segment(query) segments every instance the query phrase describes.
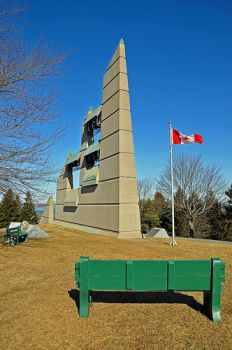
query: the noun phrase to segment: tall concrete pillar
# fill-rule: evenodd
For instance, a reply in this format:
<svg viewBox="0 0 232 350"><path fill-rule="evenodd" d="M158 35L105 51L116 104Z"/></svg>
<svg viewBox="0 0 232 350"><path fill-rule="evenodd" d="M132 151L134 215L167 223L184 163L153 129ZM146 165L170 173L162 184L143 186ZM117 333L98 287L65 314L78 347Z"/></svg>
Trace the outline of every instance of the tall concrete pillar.
<svg viewBox="0 0 232 350"><path fill-rule="evenodd" d="M46 206L44 210L43 215L42 215L39 223L42 224L52 224L54 219L54 213L53 200L53 196L50 196L48 199Z"/></svg>
<svg viewBox="0 0 232 350"><path fill-rule="evenodd" d="M118 238L141 238L141 232L140 217L139 210L134 150L130 108L125 48L123 40L121 40L110 62L107 70L104 76L103 83L102 109L101 122L101 136L100 161L99 184L109 182L109 190L113 193L117 192L117 208L115 207L118 217Z"/></svg>

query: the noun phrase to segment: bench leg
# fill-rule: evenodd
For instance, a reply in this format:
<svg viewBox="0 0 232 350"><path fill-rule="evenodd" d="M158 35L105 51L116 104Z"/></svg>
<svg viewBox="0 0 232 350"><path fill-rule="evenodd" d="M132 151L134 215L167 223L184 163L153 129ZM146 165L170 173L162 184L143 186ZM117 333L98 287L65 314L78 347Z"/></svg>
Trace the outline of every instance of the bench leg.
<svg viewBox="0 0 232 350"><path fill-rule="evenodd" d="M220 269L221 267L220 262L215 259L212 263L212 274L211 287L211 291L204 292L204 307L207 314L214 322L219 322L222 320L221 313L221 286L220 273Z"/></svg>
<svg viewBox="0 0 232 350"><path fill-rule="evenodd" d="M79 316L82 317L88 317L89 313L89 300L90 292L88 288L88 264L89 262L87 257L81 257L80 262L80 290L79 309Z"/></svg>
<svg viewBox="0 0 232 350"><path fill-rule="evenodd" d="M88 290L84 288L80 288L80 295L79 312L79 316L82 317L88 317L89 313L89 292Z"/></svg>
<svg viewBox="0 0 232 350"><path fill-rule="evenodd" d="M204 292L204 308L207 315L215 322L219 322L222 320L221 315L221 309L220 300L220 296L218 296L218 293L210 292Z"/></svg>

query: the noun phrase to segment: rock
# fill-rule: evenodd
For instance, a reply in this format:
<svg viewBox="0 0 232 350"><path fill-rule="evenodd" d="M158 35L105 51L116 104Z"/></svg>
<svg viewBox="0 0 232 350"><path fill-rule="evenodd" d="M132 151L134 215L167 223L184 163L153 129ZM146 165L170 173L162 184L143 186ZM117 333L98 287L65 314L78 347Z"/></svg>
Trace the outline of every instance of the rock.
<svg viewBox="0 0 232 350"><path fill-rule="evenodd" d="M11 222L9 226L9 228L16 228L20 226L21 226L21 222Z"/></svg>
<svg viewBox="0 0 232 350"><path fill-rule="evenodd" d="M146 237L163 238L169 238L169 237L165 229L161 228L157 228L155 227L153 228L152 228L148 234L147 233Z"/></svg>
<svg viewBox="0 0 232 350"><path fill-rule="evenodd" d="M27 221L23 221L21 225L21 229L26 231L30 225Z"/></svg>
<svg viewBox="0 0 232 350"><path fill-rule="evenodd" d="M48 233L46 233L46 232L42 230L38 227L34 225L29 225L29 226L26 231L27 233L28 231L28 238L41 238L48 237Z"/></svg>

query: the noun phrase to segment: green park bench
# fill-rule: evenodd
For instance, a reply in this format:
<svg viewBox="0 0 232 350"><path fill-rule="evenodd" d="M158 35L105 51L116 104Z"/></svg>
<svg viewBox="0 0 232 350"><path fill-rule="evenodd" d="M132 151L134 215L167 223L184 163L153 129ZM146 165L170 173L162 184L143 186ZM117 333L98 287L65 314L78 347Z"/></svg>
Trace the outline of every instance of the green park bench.
<svg viewBox="0 0 232 350"><path fill-rule="evenodd" d="M11 228L6 228L6 232L4 238L5 245L6 244L13 246L16 245L21 242L26 241L28 238L28 233L20 228L20 225L19 227Z"/></svg>
<svg viewBox="0 0 232 350"><path fill-rule="evenodd" d="M215 322L221 321L221 292L223 288L222 282L225 282L225 264L218 258L213 258L209 260L111 260L91 260L87 257L81 256L79 262L75 262L75 279L79 293L79 313L80 317L88 317L89 311L89 304L92 300L91 291L203 291L203 304L205 313Z"/></svg>

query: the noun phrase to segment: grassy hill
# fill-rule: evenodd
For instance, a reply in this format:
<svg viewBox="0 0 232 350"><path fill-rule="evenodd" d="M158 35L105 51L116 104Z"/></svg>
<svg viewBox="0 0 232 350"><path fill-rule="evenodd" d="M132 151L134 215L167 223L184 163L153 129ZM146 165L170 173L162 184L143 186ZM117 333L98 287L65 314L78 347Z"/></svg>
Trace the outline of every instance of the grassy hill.
<svg viewBox="0 0 232 350"><path fill-rule="evenodd" d="M52 349L99 350L107 349L130 350L144 349L148 350L165 349L232 349L232 245L217 244L197 242L179 241L178 247L171 247L168 241L160 239L134 240L118 240L113 238L88 234L72 229L49 225L40 226L49 233L49 238L43 239L31 240L15 247L0 247L0 348L4 350L8 349L17 350ZM91 258L104 259L207 259L213 257L220 257L226 264L226 282L222 300L222 310L223 322L216 324L211 321L202 313L202 293L129 293L95 292L93 305L88 319L79 319L76 303L78 298L78 293L75 288L74 275L74 262L79 260L80 255L86 255Z"/></svg>

